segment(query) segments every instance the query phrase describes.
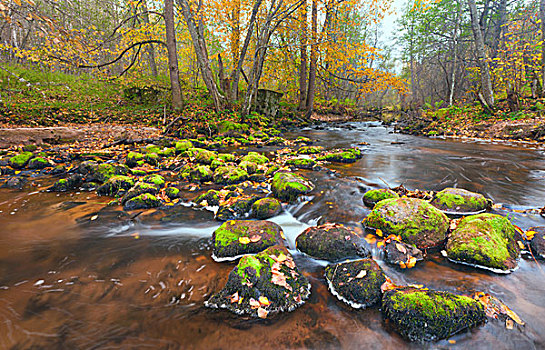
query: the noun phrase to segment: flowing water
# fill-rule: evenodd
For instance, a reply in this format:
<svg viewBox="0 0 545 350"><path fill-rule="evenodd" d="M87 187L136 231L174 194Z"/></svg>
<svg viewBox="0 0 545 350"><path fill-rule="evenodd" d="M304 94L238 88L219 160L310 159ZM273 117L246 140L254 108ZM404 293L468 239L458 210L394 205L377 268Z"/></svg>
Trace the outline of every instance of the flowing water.
<svg viewBox="0 0 545 350"><path fill-rule="evenodd" d="M307 303L296 311L263 320L244 319L226 312L207 309L202 304L209 296L222 288L234 263L216 263L211 259L210 236L218 225L211 212L183 206L157 211L148 211L134 218L115 207L104 207L109 199L86 192L59 195L36 190L50 183L51 179L34 178L24 191L0 190L0 349L101 349L122 348L126 349L325 348L366 348L373 349L438 348L532 349L545 347L545 263L522 258L518 270L509 275L499 275L451 263L437 255L409 270L399 270L383 263L379 251L374 250L374 256L396 284L422 284L429 288L467 294L477 291L485 291L499 298L527 323L509 330L502 321L491 320L479 328L458 334L448 340L423 344L408 343L398 336L382 318L379 309L351 310L328 292L323 276L323 262L313 260L292 250L298 267L312 282L312 294ZM402 184L409 189L439 190L448 186L457 186L482 193L511 210L499 211L524 229L545 224L543 217L517 212L523 209L543 207L545 195L545 161L542 150L519 146L470 141L465 142L422 138L391 133L389 129L374 123L355 123L336 128L304 130L296 134L310 137L326 148L352 146L365 142L363 158L354 164L329 166L333 171L306 171L305 175L318 185L312 195L289 207L285 213L272 219L283 227L292 249L296 236L310 225L329 221L345 223L361 231L359 223L369 211L361 202L362 194L368 189Z"/></svg>

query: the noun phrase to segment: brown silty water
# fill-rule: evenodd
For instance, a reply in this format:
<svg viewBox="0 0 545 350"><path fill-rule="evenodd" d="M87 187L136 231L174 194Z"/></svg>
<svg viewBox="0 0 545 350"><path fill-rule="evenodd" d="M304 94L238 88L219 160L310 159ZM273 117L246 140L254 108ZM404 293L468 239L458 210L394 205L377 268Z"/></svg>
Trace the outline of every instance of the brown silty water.
<svg viewBox="0 0 545 350"><path fill-rule="evenodd" d="M542 150L512 145L505 146L473 141L459 142L391 134L389 129L370 123L357 123L338 128L304 130L296 134L316 139L325 148L355 146L362 141L371 144L362 148L365 157L352 165L330 165L335 172L304 171L318 185L310 196L286 208L287 212L273 219L283 227L299 269L309 278L312 288L311 298L300 309L263 320L241 318L228 312L206 309L203 302L222 288L234 263L216 263L211 259L210 236L218 224L211 212L187 206L143 213L134 218L117 207L106 207L109 197L98 197L92 192L57 194L38 191L53 180L38 177L21 191L0 189L0 347L8 349L46 348L61 349L149 348L155 349L306 348L368 348L372 349L439 348L532 349L545 347L545 263L522 258L518 270L509 275L500 275L448 262L437 254L409 270L401 270L383 263L380 250L373 249L373 254L388 276L397 284L422 284L429 288L464 294L485 291L501 299L527 323L510 331L502 321L490 320L479 328L458 334L447 340L422 344L409 343L398 336L383 319L378 307L365 310L352 310L330 294L323 277L324 263L298 253L294 248L295 237L309 225L325 222L341 222L362 231L359 222L370 212L361 201L362 194L368 189L402 184L406 187L433 190L456 186L483 193L510 210L499 212L524 229L545 224L541 216L518 213L521 209L542 207L545 194L545 163Z"/></svg>

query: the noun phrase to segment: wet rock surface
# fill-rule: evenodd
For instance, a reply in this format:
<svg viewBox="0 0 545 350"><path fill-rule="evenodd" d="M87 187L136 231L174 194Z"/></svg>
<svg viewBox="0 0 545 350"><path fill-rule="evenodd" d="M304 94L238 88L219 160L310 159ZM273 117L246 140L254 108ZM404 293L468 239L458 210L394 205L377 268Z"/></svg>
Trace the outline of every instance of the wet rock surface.
<svg viewBox="0 0 545 350"><path fill-rule="evenodd" d="M362 259L358 260L339 263L327 266L325 270L325 276L330 292L340 300L354 308L367 308L380 302L382 297L381 285L386 281L384 273L378 264L372 259Z"/></svg>
<svg viewBox="0 0 545 350"><path fill-rule="evenodd" d="M308 193L314 189L314 184L300 175L294 173L284 172L279 172L274 175L271 187L273 195L277 198L283 201L292 202L296 200L299 195Z"/></svg>
<svg viewBox="0 0 545 350"><path fill-rule="evenodd" d="M386 291L383 295L382 310L384 316L403 337L411 341L430 341L447 338L461 331L478 325L486 320L482 304L470 298L449 293L411 288Z"/></svg>
<svg viewBox="0 0 545 350"><path fill-rule="evenodd" d="M374 189L368 191L364 194L363 199L362 199L365 205L372 208L379 202L385 199L395 198L399 198L399 195L395 192L389 189Z"/></svg>
<svg viewBox="0 0 545 350"><path fill-rule="evenodd" d="M297 249L315 258L335 262L346 258L370 257L371 253L365 245L361 238L355 232L340 224L325 224L318 226L309 228L302 232L296 239L296 245Z"/></svg>
<svg viewBox="0 0 545 350"><path fill-rule="evenodd" d="M397 240L391 240L385 244L384 251L384 255L385 261L390 264L398 266L402 268L412 267L417 262L423 260L423 255L421 250L412 245L407 244Z"/></svg>
<svg viewBox="0 0 545 350"><path fill-rule="evenodd" d="M303 304L310 294L310 285L308 279L299 272L292 257L284 246L273 246L258 254L244 256L230 273L226 284L224 288L204 303L206 307L226 309L236 314L254 317L266 318L271 314L282 312L291 311Z"/></svg>
<svg viewBox="0 0 545 350"><path fill-rule="evenodd" d="M259 253L269 247L276 245L282 245L285 243L282 228L278 225L269 221L255 221L231 220L224 223L214 232L212 237L213 249L213 258L218 261L227 260L234 260L242 255Z"/></svg>
<svg viewBox="0 0 545 350"><path fill-rule="evenodd" d="M517 267L520 250L515 239L515 228L507 218L498 215L490 214L478 214L480 215L469 216L464 218L459 222L457 227L450 235L446 246L446 250L448 258L453 261L490 269L495 272L508 273Z"/></svg>
<svg viewBox="0 0 545 350"><path fill-rule="evenodd" d="M542 259L545 259L545 226L541 226L543 227L533 227L528 230L531 231L535 232L530 242L530 247L533 253L534 254Z"/></svg>
<svg viewBox="0 0 545 350"><path fill-rule="evenodd" d="M257 219L268 219L278 215L282 212L282 205L277 199L268 197L269 198L263 198L256 201L252 204L251 211L253 217Z"/></svg>
<svg viewBox="0 0 545 350"><path fill-rule="evenodd" d="M385 235L391 234L400 236L403 242L410 244L414 244L417 248L422 249L435 248L440 247L444 243L449 225L449 219L440 211L425 201L419 199L402 197L383 200L377 204L368 216L364 219L363 223L365 226L379 230Z"/></svg>

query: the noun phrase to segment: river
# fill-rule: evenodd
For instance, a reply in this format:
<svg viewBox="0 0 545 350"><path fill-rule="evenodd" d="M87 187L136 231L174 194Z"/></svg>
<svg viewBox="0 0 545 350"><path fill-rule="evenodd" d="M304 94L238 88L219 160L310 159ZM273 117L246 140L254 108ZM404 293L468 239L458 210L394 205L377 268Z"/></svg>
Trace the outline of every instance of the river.
<svg viewBox="0 0 545 350"><path fill-rule="evenodd" d="M450 263L437 253L410 270L401 270L383 263L379 250L374 249L372 254L395 284L422 284L429 288L465 294L481 290L499 298L527 323L509 331L503 322L492 320L477 328L438 342L417 344L407 342L397 335L383 319L379 309L351 310L328 292L323 276L324 263L292 251L299 269L311 280L312 294L306 304L293 312L262 320L244 319L226 312L207 309L202 303L222 288L234 263L216 263L211 258L210 236L219 225L209 211L182 206L156 211L147 211L134 218L117 207L105 207L111 199L88 192L61 194L38 191L53 180L36 177L24 192L0 189L0 347L8 349L48 348L57 349L128 349L327 348L410 349L431 348L528 349L545 348L545 263L528 258L521 259L518 270L508 275L500 275ZM304 175L315 181L316 188L310 196L287 208L283 214L271 220L282 226L292 249L296 236L309 226L330 221L344 223L361 232L360 222L368 213L360 198L367 189L402 185L410 189L438 190L454 186L482 193L508 209L498 211L524 229L545 224L542 216L521 213L522 209L542 207L545 203L545 160L543 150L526 145L508 145L484 141L432 139L392 133L390 128L369 122L306 130L287 134L287 138L299 135L310 137L326 148L356 146L362 149L364 158L353 164L328 166L332 171L303 171Z"/></svg>

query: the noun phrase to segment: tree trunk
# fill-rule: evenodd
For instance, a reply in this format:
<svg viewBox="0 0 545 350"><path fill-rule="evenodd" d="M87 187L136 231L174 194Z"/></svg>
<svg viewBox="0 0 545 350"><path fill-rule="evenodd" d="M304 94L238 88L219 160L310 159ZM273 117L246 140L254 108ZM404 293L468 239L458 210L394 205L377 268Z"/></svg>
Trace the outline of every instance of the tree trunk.
<svg viewBox="0 0 545 350"><path fill-rule="evenodd" d="M308 31L307 22L307 4L305 0L301 7L300 16L301 25L300 26L300 57L299 80L299 104L298 109L301 110L305 109L306 105L307 95L307 29Z"/></svg>
<svg viewBox="0 0 545 350"><path fill-rule="evenodd" d="M193 44L202 78L210 94L216 111L221 111L224 107L224 96L220 94L214 78L209 59L204 34L204 25L202 22L200 11L202 11L202 1L199 1L197 11L193 11L190 6L189 0L178 0L178 4L181 6L183 15L187 25Z"/></svg>
<svg viewBox="0 0 545 350"><path fill-rule="evenodd" d="M179 78L179 73L178 60L176 46L176 42L174 20L174 11L173 0L165 0L165 7L164 11L166 35L166 40L168 56L168 62L172 95L172 107L175 109L182 109L182 96Z"/></svg>
<svg viewBox="0 0 545 350"><path fill-rule="evenodd" d="M541 81L541 91L540 93L541 97L545 97L545 45L542 44L542 51L541 74L542 72ZM540 0L540 8L539 10L541 22L541 41L544 42L545 40L545 0Z"/></svg>
<svg viewBox="0 0 545 350"><path fill-rule="evenodd" d="M458 49L458 33L460 17L460 12L457 6L455 18L455 24L453 36L453 61L452 68L451 83L449 97L449 106L453 106L454 98L456 83L456 77Z"/></svg>
<svg viewBox="0 0 545 350"><path fill-rule="evenodd" d="M149 44L147 47L148 58L151 72L154 77L157 77L158 75L157 67L156 63L155 52L153 45L154 44ZM143 17L144 23L148 24L149 26L150 22L147 5L146 1L145 0L142 2L142 6L144 11Z"/></svg>
<svg viewBox="0 0 545 350"><path fill-rule="evenodd" d="M491 78L489 66L487 60L483 35L480 24L475 0L467 0L469 7L471 18L472 29L474 36L477 57L480 70L481 82L481 88L482 92L480 95L481 101L485 106L485 108L492 110L495 103L494 98Z"/></svg>
<svg viewBox="0 0 545 350"><path fill-rule="evenodd" d="M310 58L309 76L308 85L307 99L306 104L307 111L306 113L308 118L311 115L313 108L315 93L316 78L317 70L318 48L317 15L317 0L313 0L312 3L311 26L311 32L312 40Z"/></svg>

